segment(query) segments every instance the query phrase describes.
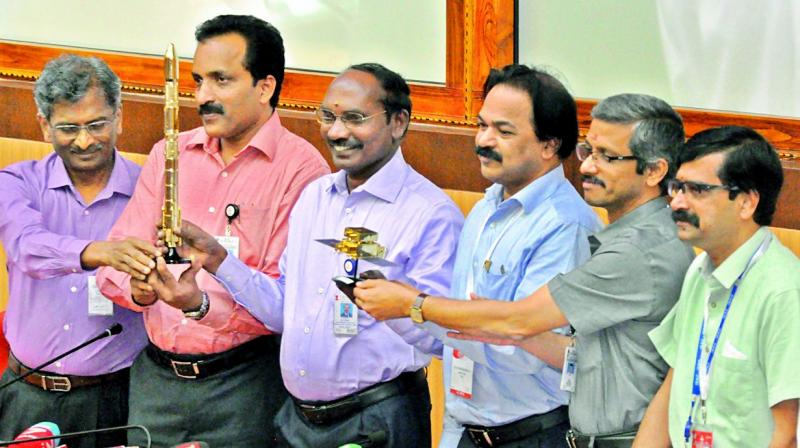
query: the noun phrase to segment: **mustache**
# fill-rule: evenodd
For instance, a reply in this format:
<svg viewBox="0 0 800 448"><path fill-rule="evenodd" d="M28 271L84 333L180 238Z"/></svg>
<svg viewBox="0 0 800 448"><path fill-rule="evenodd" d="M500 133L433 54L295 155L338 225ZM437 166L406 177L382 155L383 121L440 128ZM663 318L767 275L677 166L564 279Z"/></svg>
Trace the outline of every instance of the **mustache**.
<svg viewBox="0 0 800 448"><path fill-rule="evenodd" d="M222 105L215 103L204 103L198 107L198 115L211 114L217 114L224 115L224 109Z"/></svg>
<svg viewBox="0 0 800 448"><path fill-rule="evenodd" d="M85 149L82 149L76 146L70 146L70 152L77 154L84 154L97 152L102 150L104 146L100 142Z"/></svg>
<svg viewBox="0 0 800 448"><path fill-rule="evenodd" d="M328 146L332 149L335 147L343 147L342 151L343 150L359 150L363 148L363 145L359 141L352 138L345 139L341 139L333 140L328 139L327 142Z"/></svg>
<svg viewBox="0 0 800 448"><path fill-rule="evenodd" d="M502 162L503 160L502 156L498 153L492 149L488 147L476 146L475 150L474 150L477 155L487 158L492 159L498 162Z"/></svg>
<svg viewBox="0 0 800 448"><path fill-rule="evenodd" d="M601 186L601 187L605 187L606 186L604 182L600 179L596 177L592 176L582 175L581 178L582 182L589 183Z"/></svg>
<svg viewBox="0 0 800 448"><path fill-rule="evenodd" d="M685 210L675 210L671 212L671 216L674 222L685 222L699 229L700 222L698 216L689 212Z"/></svg>

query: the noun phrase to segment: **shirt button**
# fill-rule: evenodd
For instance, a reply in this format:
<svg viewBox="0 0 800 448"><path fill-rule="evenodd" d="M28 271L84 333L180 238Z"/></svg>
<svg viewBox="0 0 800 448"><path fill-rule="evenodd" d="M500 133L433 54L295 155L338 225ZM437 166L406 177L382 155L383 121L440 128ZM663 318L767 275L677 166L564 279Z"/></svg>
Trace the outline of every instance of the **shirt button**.
<svg viewBox="0 0 800 448"><path fill-rule="evenodd" d="M495 228L495 223L493 223L495 222L491 223L489 227L493 229Z"/></svg>
<svg viewBox="0 0 800 448"><path fill-rule="evenodd" d="M60 361L59 361L55 363L55 366L60 368L62 365Z"/></svg>
<svg viewBox="0 0 800 448"><path fill-rule="evenodd" d="M304 370L300 370L299 373L300 376L304 376L306 375L306 371Z"/></svg>
<svg viewBox="0 0 800 448"><path fill-rule="evenodd" d="M215 211L215 207L211 206L211 208L210 206L208 210L209 212L210 213L214 213Z"/></svg>
<svg viewBox="0 0 800 448"><path fill-rule="evenodd" d="M352 209L350 208L346 208L345 211L345 213L349 215L350 214L352 213Z"/></svg>
<svg viewBox="0 0 800 448"><path fill-rule="evenodd" d="M186 325L188 321L186 320L188 319L185 318L181 319L181 323L182 325Z"/></svg>
<svg viewBox="0 0 800 448"><path fill-rule="evenodd" d="M88 210L84 210L83 214L85 215L89 215L89 211Z"/></svg>
<svg viewBox="0 0 800 448"><path fill-rule="evenodd" d="M69 324L65 324L63 327L64 330L67 331L70 329L70 325Z"/></svg>
<svg viewBox="0 0 800 448"><path fill-rule="evenodd" d="M321 294L320 295L324 293L324 288L320 287L317 292L319 293L317 294Z"/></svg>
<svg viewBox="0 0 800 448"><path fill-rule="evenodd" d="M77 287L73 286L70 289L70 290L72 293L76 293L77 291Z"/></svg>
<svg viewBox="0 0 800 448"><path fill-rule="evenodd" d="M305 327L304 329L304 333L307 334L309 334L311 330L310 327Z"/></svg>
<svg viewBox="0 0 800 448"><path fill-rule="evenodd" d="M716 303L711 303L711 308L716 308L717 304L716 306Z"/></svg>
<svg viewBox="0 0 800 448"><path fill-rule="evenodd" d="M228 173L224 171L221 174L222 177L225 178L228 176Z"/></svg>
<svg viewBox="0 0 800 448"><path fill-rule="evenodd" d="M78 272L76 268L74 268L70 271L73 273L77 273Z"/></svg>

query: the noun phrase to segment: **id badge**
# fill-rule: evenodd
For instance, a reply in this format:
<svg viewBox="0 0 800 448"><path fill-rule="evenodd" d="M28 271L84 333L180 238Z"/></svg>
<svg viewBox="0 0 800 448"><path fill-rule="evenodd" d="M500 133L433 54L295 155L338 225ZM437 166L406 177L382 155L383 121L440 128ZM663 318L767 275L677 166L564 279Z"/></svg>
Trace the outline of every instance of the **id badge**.
<svg viewBox="0 0 800 448"><path fill-rule="evenodd" d="M458 350L454 349L453 351L451 367L451 376L450 393L463 398L468 399L472 399L472 391L474 368L474 362Z"/></svg>
<svg viewBox="0 0 800 448"><path fill-rule="evenodd" d="M239 237L235 236L215 236L215 238L226 250L229 253L236 258L239 258Z"/></svg>
<svg viewBox="0 0 800 448"><path fill-rule="evenodd" d="M334 314L333 324L335 336L344 336L349 337L357 335L358 331L358 310L355 304L345 296L337 294L335 298L333 310Z"/></svg>
<svg viewBox="0 0 800 448"><path fill-rule="evenodd" d="M88 312L89 316L113 316L113 302L101 294L100 290L97 286L95 276L88 276L87 279L88 305Z"/></svg>
<svg viewBox="0 0 800 448"><path fill-rule="evenodd" d="M574 345L570 345L565 348L564 361L562 369L560 388L562 390L570 392L575 392L576 378L577 357Z"/></svg>
<svg viewBox="0 0 800 448"><path fill-rule="evenodd" d="M691 448L713 448L713 433L709 427L699 426L692 429L692 441Z"/></svg>

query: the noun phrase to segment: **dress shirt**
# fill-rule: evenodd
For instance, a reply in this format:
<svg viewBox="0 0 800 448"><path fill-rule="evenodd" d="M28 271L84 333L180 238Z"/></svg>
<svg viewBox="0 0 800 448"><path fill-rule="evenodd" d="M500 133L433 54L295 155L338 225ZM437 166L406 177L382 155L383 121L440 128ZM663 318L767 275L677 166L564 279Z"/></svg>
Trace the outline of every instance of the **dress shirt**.
<svg viewBox="0 0 800 448"><path fill-rule="evenodd" d="M224 235L227 221L224 211L226 205L231 203L239 205L240 214L232 223L230 232L240 240L239 256L244 263L268 275L278 276L277 263L285 245L289 213L304 187L313 180L329 172L326 162L312 145L282 127L278 115L274 114L227 166L221 158L219 140L210 138L201 127L179 135L179 203L183 218L218 236ZM131 302L129 276L111 268L102 268L98 276L98 284L104 294L119 304L144 313L145 323L150 340L162 350L175 353L209 354L222 352L269 332L242 307L233 301L223 287L202 269L197 276L198 286L209 294L210 309L207 315L199 321L184 318L182 311L159 301L144 309ZM151 151L130 203L110 232L110 239L122 239L129 235L153 242L156 237L156 226L161 220L161 210L164 198L164 143L162 139Z"/></svg>
<svg viewBox="0 0 800 448"><path fill-rule="evenodd" d="M25 365L35 367L99 334L116 321L124 325L123 333L97 342L47 367L48 372L86 376L100 375L129 367L146 342L143 323L139 314L115 305L112 316L89 316L88 311L88 279L95 272L83 270L79 257L88 244L96 240L105 240L109 230L128 202L140 170L139 166L116 153L112 172L107 184L90 204L86 204L73 185L60 157L55 152L38 161L24 161L0 170L0 239L7 254L9 282L9 301L4 324L4 333L15 356Z"/></svg>
<svg viewBox="0 0 800 448"><path fill-rule="evenodd" d="M575 391L570 396L570 420L572 427L584 434L595 435L633 430L641 420L648 405L663 380L668 368L646 334L659 324L676 302L685 272L694 256L692 248L680 240L666 200L660 197L639 206L594 235L600 245L587 262L569 273L557 276L547 284L553 299L575 330L575 347L577 358Z"/></svg>
<svg viewBox="0 0 800 448"><path fill-rule="evenodd" d="M416 370L428 364L431 354L441 354L441 343L406 318L379 323L362 310L358 309L358 334L352 337L334 336L333 319L335 300L342 294L331 280L334 276L343 275L346 256L314 240L321 239L342 239L345 227L365 227L378 233L378 242L387 248L386 258L397 265L389 267L377 266L365 260L359 260L359 272L369 269L379 269L389 278L406 282L427 293L442 295L449 289L458 235L463 222L463 215L451 200L438 188L407 165L399 149L388 163L362 185L348 193L346 172L340 171L314 182L304 191L291 216L287 248L281 259L279 279L274 279L252 270L229 256L221 265L216 275L228 287L235 299L273 331L282 332L281 366L284 382L291 395L303 400L330 401L353 393L380 382L391 380L403 372Z"/></svg>
<svg viewBox="0 0 800 448"><path fill-rule="evenodd" d="M669 432L673 447L684 444L684 429L692 404L692 386L700 330L706 310L708 314L700 365L704 369L734 283L764 241L771 238L765 251L745 274L738 287L727 316L715 350L709 378L707 406L707 427L713 431L714 446L727 447L768 447L775 428L775 422L770 408L782 401L800 398L800 378L797 373L800 350L800 262L796 256L771 235L769 229L762 227L718 266L714 266L706 253L699 255L688 270L678 303L658 327L650 332L650 338L673 371L669 408ZM700 418L696 403L695 423Z"/></svg>
<svg viewBox="0 0 800 448"><path fill-rule="evenodd" d="M589 258L588 236L601 228L600 220L564 176L563 169L560 165L504 201L503 186L496 184L487 189L484 199L476 204L468 216L460 239L450 296L468 300L470 291L484 297L504 301L514 301L527 297L557 274L568 272ZM493 345L446 338L446 330L429 322L422 325L446 343L443 356L446 405L448 423L457 422L457 426L445 429L453 435L453 442L441 446L456 446L463 424L498 426L535 414L545 413L567 403L568 393L560 390L560 369L555 369L518 347ZM472 397L468 399L450 393L453 346L474 361ZM468 277L471 270L475 285L468 292ZM484 268L486 259L491 261L488 271Z"/></svg>

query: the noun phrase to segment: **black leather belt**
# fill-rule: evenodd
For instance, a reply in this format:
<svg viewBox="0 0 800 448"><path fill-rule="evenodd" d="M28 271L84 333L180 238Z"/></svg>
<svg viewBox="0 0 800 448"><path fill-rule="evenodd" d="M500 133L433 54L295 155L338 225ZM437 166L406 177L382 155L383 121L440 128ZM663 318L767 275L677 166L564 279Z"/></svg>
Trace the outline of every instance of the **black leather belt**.
<svg viewBox="0 0 800 448"><path fill-rule="evenodd" d="M59 392L70 392L72 389L100 384L122 378L129 373L129 369L125 368L117 371L106 374L93 376L58 375L45 372L35 373L29 375L21 380L41 389L46 391ZM22 376L33 370L20 363L12 353L9 353L8 362L8 367L15 375Z"/></svg>
<svg viewBox="0 0 800 448"><path fill-rule="evenodd" d="M424 368L414 372L407 372L403 373L393 380L375 385L345 397L330 402L304 401L292 397L297 411L311 423L321 425L339 421L385 399L405 393L422 390L428 387Z"/></svg>
<svg viewBox="0 0 800 448"><path fill-rule="evenodd" d="M177 376L184 379L202 379L253 360L274 350L276 346L279 347L279 336L262 336L224 352L208 355L177 354L161 350L151 343L146 348L146 353L155 363L170 370Z"/></svg>
<svg viewBox="0 0 800 448"><path fill-rule="evenodd" d="M568 447L571 448L630 448L636 435L637 429L635 429L615 433L592 436L579 433L573 429L569 430L566 437Z"/></svg>
<svg viewBox="0 0 800 448"><path fill-rule="evenodd" d="M562 406L546 413L533 415L504 425L492 427L486 427L474 425L465 425L465 431L472 443L481 448L489 448L519 440L562 423L568 421L568 410L567 406Z"/></svg>

